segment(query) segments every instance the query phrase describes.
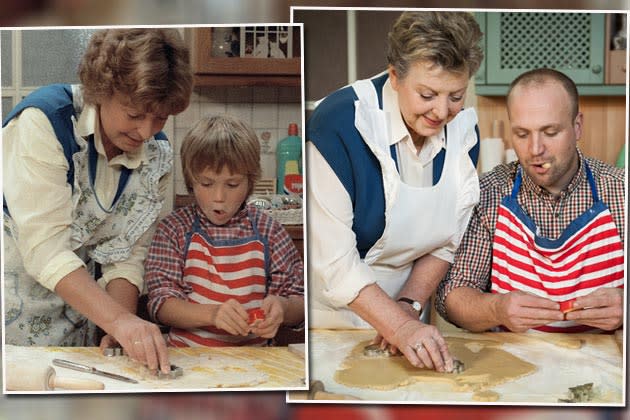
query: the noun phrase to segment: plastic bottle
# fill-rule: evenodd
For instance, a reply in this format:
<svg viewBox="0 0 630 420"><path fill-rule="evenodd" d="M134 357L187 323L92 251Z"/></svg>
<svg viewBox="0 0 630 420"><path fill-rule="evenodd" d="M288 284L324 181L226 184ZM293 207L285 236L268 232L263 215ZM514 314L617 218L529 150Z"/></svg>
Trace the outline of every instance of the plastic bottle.
<svg viewBox="0 0 630 420"><path fill-rule="evenodd" d="M302 141L298 135L298 127L296 123L290 123L288 129L288 136L279 142L276 150L277 172L277 194L291 194L302 195L303 186L302 169L301 161L302 159Z"/></svg>
<svg viewBox="0 0 630 420"><path fill-rule="evenodd" d="M625 143L624 143L618 156L616 164L617 167L624 168L625 166L625 152L626 150Z"/></svg>

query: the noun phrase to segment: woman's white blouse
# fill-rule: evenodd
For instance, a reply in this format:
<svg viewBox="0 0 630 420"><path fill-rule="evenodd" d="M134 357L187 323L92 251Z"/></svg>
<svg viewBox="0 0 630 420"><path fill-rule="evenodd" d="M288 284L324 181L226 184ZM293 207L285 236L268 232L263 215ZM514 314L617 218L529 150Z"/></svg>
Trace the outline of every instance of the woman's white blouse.
<svg viewBox="0 0 630 420"><path fill-rule="evenodd" d="M69 166L50 122L42 111L34 108L27 108L4 128L2 133L3 161L3 191L6 197L20 197L20 200L9 200L11 216L19 232L18 246L27 272L46 288L53 290L58 282L69 273L83 266L83 262L70 247L72 216L73 209L70 186L66 183L66 176ZM102 145L96 109L86 105L77 122L77 134L86 137L93 133L98 154L97 172L95 179L95 192L106 206L111 204L115 195L122 166L135 170L144 160L144 147L135 153L122 153L108 162ZM143 291L143 264L154 229L149 229L134 246L128 260L101 267L104 276L98 281L103 286L115 278L125 278ZM163 179L160 185L161 191L165 191L167 181Z"/></svg>
<svg viewBox="0 0 630 420"><path fill-rule="evenodd" d="M309 267L322 275L326 282L326 295L333 306L342 307L353 301L364 287L376 282L372 271L368 265L362 261L356 248L356 238L352 230L353 216L352 204L349 195L329 165L317 149L311 142L306 142L307 162L307 221L310 232L318 231L317 238L327 238L326 243L320 243L312 234L309 238ZM389 114L391 125L390 145L396 144L399 168L402 180L409 185L417 187L432 187L433 159L444 148L445 140L441 134L426 139L422 148L418 153L399 111L397 95L388 79L383 87L383 110ZM450 243L435 250L430 254L451 263L458 243ZM467 223L460 221L453 221L459 228L454 238L462 238ZM465 214L467 218L471 213L461 210L455 214ZM409 227L413 230L413 220L408 220Z"/></svg>

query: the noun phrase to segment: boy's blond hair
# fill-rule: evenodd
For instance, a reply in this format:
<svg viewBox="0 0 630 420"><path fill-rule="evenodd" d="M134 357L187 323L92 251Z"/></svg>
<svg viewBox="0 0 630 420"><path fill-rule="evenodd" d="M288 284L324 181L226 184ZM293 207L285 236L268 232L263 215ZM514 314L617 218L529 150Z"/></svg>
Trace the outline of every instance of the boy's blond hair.
<svg viewBox="0 0 630 420"><path fill-rule="evenodd" d="M249 195L253 190L254 184L260 177L261 172L260 159L260 144L255 133L249 125L238 119L227 115L216 115L202 118L187 133L182 143L181 150L181 159L184 178L188 191L192 193L192 187L198 176L207 168L219 173L225 165L231 173L247 175L249 185Z"/></svg>

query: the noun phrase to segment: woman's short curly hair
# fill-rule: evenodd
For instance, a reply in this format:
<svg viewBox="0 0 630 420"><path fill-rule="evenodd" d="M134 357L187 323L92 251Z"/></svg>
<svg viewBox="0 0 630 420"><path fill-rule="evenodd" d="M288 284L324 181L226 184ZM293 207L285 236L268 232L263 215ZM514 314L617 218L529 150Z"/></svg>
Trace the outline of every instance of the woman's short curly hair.
<svg viewBox="0 0 630 420"><path fill-rule="evenodd" d="M478 24L470 12L410 11L402 13L393 26L388 35L388 50L387 55L388 63L394 67L399 77L404 78L409 70L410 66L417 62L426 61L431 62L448 71L457 72L467 71L470 78L476 73L483 59L483 51L479 44L483 35Z"/></svg>
<svg viewBox="0 0 630 420"><path fill-rule="evenodd" d="M131 104L144 111L162 115L175 115L186 109L190 100L193 79L188 48L176 29L130 28L132 29L107 29L96 32L92 36L79 66L79 77L82 84L84 101L89 104L97 105L117 92L128 97Z"/></svg>

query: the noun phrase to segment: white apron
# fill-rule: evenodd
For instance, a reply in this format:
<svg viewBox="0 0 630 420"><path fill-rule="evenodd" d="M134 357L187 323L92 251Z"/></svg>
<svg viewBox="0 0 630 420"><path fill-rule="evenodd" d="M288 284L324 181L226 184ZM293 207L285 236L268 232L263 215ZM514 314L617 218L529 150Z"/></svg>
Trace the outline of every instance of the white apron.
<svg viewBox="0 0 630 420"><path fill-rule="evenodd" d="M457 237L462 222L467 224L473 207L479 200L479 184L475 168L467 153L476 140L475 127L478 118L472 108L462 111L448 125L446 155L441 177L436 185L429 187L413 187L403 182L390 153L390 131L388 114L380 109L376 90L370 80L360 80L351 85L359 98L355 103L355 126L381 165L385 198L385 225L383 234L367 253L363 261L371 268L377 284L391 297L395 297L407 280L415 260L453 241L459 243L462 237ZM313 328L373 328L350 309L326 306L325 299L318 299L322 292L314 290L315 299L310 311L309 325ZM467 215L462 218L462 210Z"/></svg>

